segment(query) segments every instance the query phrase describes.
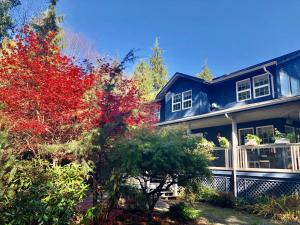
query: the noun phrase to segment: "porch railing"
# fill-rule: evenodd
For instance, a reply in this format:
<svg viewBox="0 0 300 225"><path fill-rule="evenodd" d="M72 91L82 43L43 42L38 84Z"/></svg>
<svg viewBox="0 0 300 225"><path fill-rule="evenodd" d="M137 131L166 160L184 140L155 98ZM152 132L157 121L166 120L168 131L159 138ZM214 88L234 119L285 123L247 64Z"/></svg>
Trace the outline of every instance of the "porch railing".
<svg viewBox="0 0 300 225"><path fill-rule="evenodd" d="M300 143L296 143L294 144L267 144L255 146L238 146L236 152L237 166L237 170L269 171L279 171L300 172ZM220 148L216 148L213 153L216 159L212 161L211 166L212 169L232 169L232 151Z"/></svg>

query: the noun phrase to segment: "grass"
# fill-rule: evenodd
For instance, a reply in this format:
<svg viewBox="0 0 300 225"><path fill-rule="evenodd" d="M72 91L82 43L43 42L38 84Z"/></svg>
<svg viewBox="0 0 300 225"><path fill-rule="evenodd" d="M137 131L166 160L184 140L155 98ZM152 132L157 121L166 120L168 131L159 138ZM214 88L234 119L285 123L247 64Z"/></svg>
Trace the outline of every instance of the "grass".
<svg viewBox="0 0 300 225"><path fill-rule="evenodd" d="M233 209L216 207L214 206L203 203L198 203L193 206L197 209L198 209L202 217L207 220L209 224L214 225L247 225L277 225L281 224L274 221L268 220L245 212L241 212Z"/></svg>

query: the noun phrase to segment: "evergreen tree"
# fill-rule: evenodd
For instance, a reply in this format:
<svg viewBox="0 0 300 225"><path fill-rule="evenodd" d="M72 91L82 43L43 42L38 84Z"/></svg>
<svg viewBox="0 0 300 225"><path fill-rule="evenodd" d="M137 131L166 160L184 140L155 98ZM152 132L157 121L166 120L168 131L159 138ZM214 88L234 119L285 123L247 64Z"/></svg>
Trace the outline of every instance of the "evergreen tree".
<svg viewBox="0 0 300 225"><path fill-rule="evenodd" d="M13 31L13 29L15 26L13 19L11 15L11 10L17 6L21 4L20 0L0 0L0 43L5 37L9 37Z"/></svg>
<svg viewBox="0 0 300 225"><path fill-rule="evenodd" d="M153 90L153 80L151 70L149 65L143 60L141 60L137 65L134 71L134 75L133 76L134 80L136 80L139 88L140 95L144 97L145 99L150 101L153 100L153 95L154 97Z"/></svg>
<svg viewBox="0 0 300 225"><path fill-rule="evenodd" d="M158 38L156 38L154 45L154 46L152 49L153 53L151 57L150 58L150 66L152 73L153 80L154 90L157 91L161 90L163 86L167 83L168 79L168 76L167 71L164 64L164 60L162 56L163 52L164 51L160 48Z"/></svg>
<svg viewBox="0 0 300 225"><path fill-rule="evenodd" d="M63 17L61 16L57 16L56 14L55 7L57 4L58 0L50 0L50 3L48 9L42 13L40 17L33 19L32 24L31 24L34 29L40 36L44 37L50 32L54 32L58 33L61 31L61 27L60 24L63 20ZM56 38L57 39L59 39L58 34Z"/></svg>
<svg viewBox="0 0 300 225"><path fill-rule="evenodd" d="M213 79L213 75L208 67L208 66L207 62L205 62L202 68L202 71L196 75L197 77L206 81L211 81Z"/></svg>

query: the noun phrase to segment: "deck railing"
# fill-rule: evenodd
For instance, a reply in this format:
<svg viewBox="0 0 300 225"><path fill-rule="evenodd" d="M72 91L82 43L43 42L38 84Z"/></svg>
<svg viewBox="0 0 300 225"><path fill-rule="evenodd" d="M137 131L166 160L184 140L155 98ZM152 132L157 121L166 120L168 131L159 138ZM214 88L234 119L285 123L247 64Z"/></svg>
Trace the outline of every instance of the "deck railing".
<svg viewBox="0 0 300 225"><path fill-rule="evenodd" d="M300 143L294 143L292 144L268 144L253 146L238 146L236 153L237 166L237 170L270 171L279 171L300 172ZM217 148L212 152L216 159L211 162L211 169L232 169L232 151L220 148Z"/></svg>

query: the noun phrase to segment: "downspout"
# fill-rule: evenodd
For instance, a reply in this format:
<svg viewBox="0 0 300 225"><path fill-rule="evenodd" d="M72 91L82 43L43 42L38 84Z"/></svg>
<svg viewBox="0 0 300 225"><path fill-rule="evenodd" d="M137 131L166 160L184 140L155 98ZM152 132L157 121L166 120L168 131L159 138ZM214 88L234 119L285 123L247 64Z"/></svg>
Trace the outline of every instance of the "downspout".
<svg viewBox="0 0 300 225"><path fill-rule="evenodd" d="M268 70L267 69L265 66L263 68L264 72L270 75L271 77L272 91L272 96L274 100L275 97L275 92L274 79L273 74Z"/></svg>
<svg viewBox="0 0 300 225"><path fill-rule="evenodd" d="M234 192L234 196L237 197L237 162L237 144L238 146L237 139L237 124L235 120L230 116L226 113L225 112L225 117L231 121L232 125L232 160L233 174L233 178L234 186L233 184Z"/></svg>

